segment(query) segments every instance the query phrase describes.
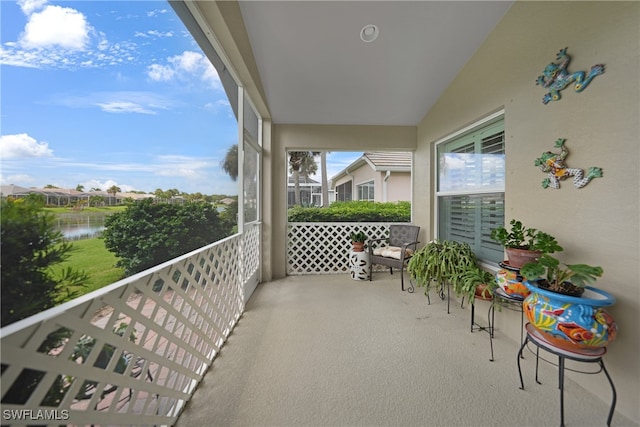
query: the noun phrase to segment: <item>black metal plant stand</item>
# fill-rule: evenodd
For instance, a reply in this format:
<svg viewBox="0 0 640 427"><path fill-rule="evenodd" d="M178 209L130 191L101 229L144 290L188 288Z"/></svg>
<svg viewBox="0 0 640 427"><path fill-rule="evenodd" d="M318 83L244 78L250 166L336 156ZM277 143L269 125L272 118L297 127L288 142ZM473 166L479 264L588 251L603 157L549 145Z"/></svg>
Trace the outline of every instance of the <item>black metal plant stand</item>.
<svg viewBox="0 0 640 427"><path fill-rule="evenodd" d="M503 309L519 312L521 317L520 321L521 325L520 332L520 343L522 343L524 339L524 312L522 304L524 299L518 296L513 296L506 294L502 288L496 288L493 293L493 298L488 310L487 321L487 326L476 323L475 318L475 305L471 303L471 333L478 330L487 332L489 334L491 354L490 361L494 361L494 353L493 342L495 326L495 313L496 305Z"/></svg>
<svg viewBox="0 0 640 427"><path fill-rule="evenodd" d="M617 395L614 384L608 372L605 367L602 357L606 352L606 347L591 349L576 349L572 351L563 349L556 346L546 340L542 333L537 330L528 322L526 326L527 335L518 353L517 361L520 380L521 385L520 389L524 390L524 384L521 370L520 361L523 351L526 346L530 342L536 346L536 382L541 384L538 378L538 362L541 359L539 353L541 349L558 356L558 369L560 396L560 426L564 427L564 375L566 359L587 363L597 363L601 369L594 372L578 371L574 370L572 371L588 374L596 374L600 372L604 372L612 389L612 400L607 420L607 426L610 426L616 405ZM542 360L555 365L555 363L543 359Z"/></svg>

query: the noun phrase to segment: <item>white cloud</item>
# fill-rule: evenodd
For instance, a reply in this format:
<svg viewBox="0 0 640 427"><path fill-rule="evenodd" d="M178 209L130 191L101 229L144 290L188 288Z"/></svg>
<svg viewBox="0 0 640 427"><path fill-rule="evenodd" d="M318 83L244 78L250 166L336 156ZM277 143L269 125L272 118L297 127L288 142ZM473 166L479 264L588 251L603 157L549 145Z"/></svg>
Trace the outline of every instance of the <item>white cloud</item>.
<svg viewBox="0 0 640 427"><path fill-rule="evenodd" d="M0 185L14 185L25 186L35 182L35 179L31 176L27 174L19 174L7 175L7 176L0 174Z"/></svg>
<svg viewBox="0 0 640 427"><path fill-rule="evenodd" d="M103 111L111 113L129 113L152 114L156 114L156 112L152 110L146 108L139 104L131 102L125 101L113 101L115 102L100 103L96 104L101 107Z"/></svg>
<svg viewBox="0 0 640 427"><path fill-rule="evenodd" d="M97 106L105 112L114 113L124 113L157 114L157 110L169 110L173 103L168 99L160 95L151 92L139 91L119 91L117 92L100 92L92 93L81 96L73 96L65 94L56 94L52 96L50 102L55 105L61 105L73 108L93 108Z"/></svg>
<svg viewBox="0 0 640 427"><path fill-rule="evenodd" d="M83 50L89 41L89 33L93 30L82 13L74 9L58 6L48 5L42 11L31 14L19 43L26 48L47 48L59 46L66 49L75 50Z"/></svg>
<svg viewBox="0 0 640 427"><path fill-rule="evenodd" d="M175 74L175 70L169 66L165 66L157 64L153 64L148 67L148 76L154 81L168 81L172 79Z"/></svg>
<svg viewBox="0 0 640 427"><path fill-rule="evenodd" d="M211 166L211 163L199 158L177 155L166 155L158 157L158 162L156 171L156 175L164 176L193 178L201 176L201 170Z"/></svg>
<svg viewBox="0 0 640 427"><path fill-rule="evenodd" d="M214 89L223 89L217 71L206 57L201 53L190 51L186 51L181 54L167 58L167 65L157 64L153 64L148 67L147 76L154 81L169 81L175 78L179 79L183 82L188 81L195 77L204 82Z"/></svg>
<svg viewBox="0 0 640 427"><path fill-rule="evenodd" d="M113 186L119 187L123 192L127 192L132 191L137 189L130 185L122 184L118 184L116 181L109 179L102 181L95 179L91 179L80 184L84 186L85 191L89 191L92 189L99 189L105 192L109 188Z"/></svg>
<svg viewBox="0 0 640 427"><path fill-rule="evenodd" d="M147 16L150 17L154 17L158 15L164 14L168 12L166 9L158 9L154 10L147 12Z"/></svg>
<svg viewBox="0 0 640 427"><path fill-rule="evenodd" d="M44 142L38 142L30 136L24 133L21 134L5 135L0 136L0 157L4 159L21 158L53 157L53 151L48 147L48 143Z"/></svg>
<svg viewBox="0 0 640 427"><path fill-rule="evenodd" d="M146 32L135 32L134 37L150 38L154 37L158 38L163 37L173 37L174 33L172 31L162 32L155 30L150 30Z"/></svg>
<svg viewBox="0 0 640 427"><path fill-rule="evenodd" d="M30 15L33 11L40 9L47 3L47 0L18 0L18 4L22 10L26 15Z"/></svg>

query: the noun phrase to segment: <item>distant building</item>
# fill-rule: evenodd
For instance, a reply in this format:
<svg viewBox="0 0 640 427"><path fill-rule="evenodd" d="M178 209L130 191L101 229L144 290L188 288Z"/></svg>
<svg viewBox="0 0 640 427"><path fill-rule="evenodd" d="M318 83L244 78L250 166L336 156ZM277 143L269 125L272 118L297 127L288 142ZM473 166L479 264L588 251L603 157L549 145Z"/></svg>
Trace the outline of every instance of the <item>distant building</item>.
<svg viewBox="0 0 640 427"><path fill-rule="evenodd" d="M412 152L365 152L361 157L331 178L331 186L336 201L366 200L380 202L411 201L411 182Z"/></svg>
<svg viewBox="0 0 640 427"><path fill-rule="evenodd" d="M301 205L306 207L310 206L314 206L318 207L322 206L322 188L321 183L311 178L303 176L299 176L300 198ZM288 181L288 206L289 208L295 205L295 182L293 176L289 176Z"/></svg>
<svg viewBox="0 0 640 427"><path fill-rule="evenodd" d="M30 194L39 194L45 197L45 205L50 206L56 206L60 207L74 205L81 203L88 205L92 197L99 196L103 198L102 206L111 206L123 204L126 199L139 200L156 197L152 194L128 193L109 193L105 191L95 191L83 192L73 189L51 188L28 188L15 185L2 185L0 189L0 194L1 198L12 197L17 199L26 197ZM181 197L173 201L175 203L184 203L184 199Z"/></svg>

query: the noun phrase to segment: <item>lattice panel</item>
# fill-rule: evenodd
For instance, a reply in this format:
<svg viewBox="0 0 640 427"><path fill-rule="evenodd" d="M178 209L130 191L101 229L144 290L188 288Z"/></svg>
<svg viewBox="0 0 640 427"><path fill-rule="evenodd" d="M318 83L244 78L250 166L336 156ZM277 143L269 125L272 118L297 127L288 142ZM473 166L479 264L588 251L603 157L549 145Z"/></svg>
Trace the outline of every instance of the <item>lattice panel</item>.
<svg viewBox="0 0 640 427"><path fill-rule="evenodd" d="M90 294L2 329L2 366L1 389L3 411L29 409L64 418L50 421L51 425L66 423L78 425L173 425L179 414L236 323L244 309L241 275L244 260L250 260L252 269L256 261L253 252L243 255L240 250L242 237L238 235L206 247ZM10 425L35 424L32 419L11 417ZM259 235L257 231L247 237L252 245ZM36 424L47 424L40 419Z"/></svg>
<svg viewBox="0 0 640 427"><path fill-rule="evenodd" d="M287 236L287 275L294 275L349 273L349 267L348 254L351 248L351 243L349 236L351 232L363 231L371 238L379 238L388 237L390 223L288 223Z"/></svg>
<svg viewBox="0 0 640 427"><path fill-rule="evenodd" d="M246 225L243 236L243 270L242 274L243 282L247 280L260 268L260 248L261 244L260 237L260 224L255 223L247 226Z"/></svg>

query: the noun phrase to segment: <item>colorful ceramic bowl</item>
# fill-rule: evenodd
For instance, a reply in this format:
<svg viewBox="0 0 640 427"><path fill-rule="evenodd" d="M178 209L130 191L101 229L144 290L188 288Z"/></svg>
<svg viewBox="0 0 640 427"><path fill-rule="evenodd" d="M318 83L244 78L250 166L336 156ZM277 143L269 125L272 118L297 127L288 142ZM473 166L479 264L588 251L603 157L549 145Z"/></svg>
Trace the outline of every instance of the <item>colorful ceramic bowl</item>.
<svg viewBox="0 0 640 427"><path fill-rule="evenodd" d="M616 338L618 330L614 319L602 308L615 304L615 297L602 290L587 286L581 297L569 296L539 288L535 282L524 281L524 285L532 292L523 302L523 309L529 321L535 328L544 333L551 343L563 349L581 348L585 349L605 347Z"/></svg>
<svg viewBox="0 0 640 427"><path fill-rule="evenodd" d="M522 279L515 270L501 269L495 274L496 281L506 294L512 297L524 299L530 294L530 290L522 283Z"/></svg>

